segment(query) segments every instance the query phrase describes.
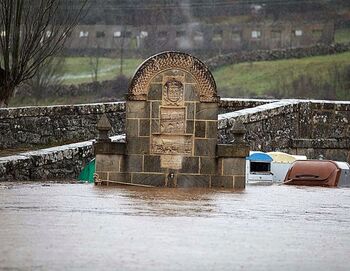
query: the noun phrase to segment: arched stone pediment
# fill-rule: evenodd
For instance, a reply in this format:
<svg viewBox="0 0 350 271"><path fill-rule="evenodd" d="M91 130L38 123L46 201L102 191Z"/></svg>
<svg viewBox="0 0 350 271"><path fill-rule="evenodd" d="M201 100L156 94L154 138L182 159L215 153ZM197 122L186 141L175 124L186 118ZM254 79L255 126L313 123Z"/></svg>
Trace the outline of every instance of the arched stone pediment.
<svg viewBox="0 0 350 271"><path fill-rule="evenodd" d="M138 68L132 79L129 87L128 96L128 100L147 100L148 88L149 84L154 77L158 75L158 74L167 70L174 69L182 70L188 73L193 77L197 84L198 95L201 102L218 102L219 98L217 95L216 83L211 73L205 64L198 59L188 54L179 52L164 52L153 56L144 61Z"/></svg>

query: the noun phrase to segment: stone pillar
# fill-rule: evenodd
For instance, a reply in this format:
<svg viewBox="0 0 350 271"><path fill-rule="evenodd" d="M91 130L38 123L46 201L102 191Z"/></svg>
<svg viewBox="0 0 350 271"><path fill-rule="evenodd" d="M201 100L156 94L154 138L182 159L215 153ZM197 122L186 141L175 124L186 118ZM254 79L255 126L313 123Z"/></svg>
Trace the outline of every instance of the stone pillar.
<svg viewBox="0 0 350 271"><path fill-rule="evenodd" d="M97 125L97 129L99 133L97 141L100 142L111 142L110 138L108 137L108 133L111 129L112 127L106 115L107 114L103 114L101 118L98 122Z"/></svg>
<svg viewBox="0 0 350 271"><path fill-rule="evenodd" d="M124 168L125 142L111 142L110 138L108 137L108 133L111 129L111 125L105 113L98 122L97 127L99 134L97 141L93 144L93 148L94 154L96 158L95 167L95 184L107 184L107 185L115 183L117 184L122 183L128 183L130 178L128 174L124 172Z"/></svg>
<svg viewBox="0 0 350 271"><path fill-rule="evenodd" d="M230 144L218 144L217 148L218 164L218 177L212 181L212 186L224 187L225 188L244 189L246 181L245 178L245 168L246 158L249 154L249 146L244 139L244 136L246 132L244 125L240 122L235 122L232 131L234 139Z"/></svg>

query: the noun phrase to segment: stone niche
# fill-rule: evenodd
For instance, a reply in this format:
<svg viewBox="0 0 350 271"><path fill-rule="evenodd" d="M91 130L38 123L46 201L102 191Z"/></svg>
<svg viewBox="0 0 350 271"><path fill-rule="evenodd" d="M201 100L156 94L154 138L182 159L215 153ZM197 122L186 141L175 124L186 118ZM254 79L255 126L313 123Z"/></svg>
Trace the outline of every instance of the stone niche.
<svg viewBox="0 0 350 271"><path fill-rule="evenodd" d="M198 59L187 54L176 52L164 52L147 59L137 70L130 84L126 104L126 139L125 143L117 142L110 142L105 135L94 146L96 158L96 184L123 184L164 187L212 187L245 188L245 158L250 150L246 144L218 144L217 139L218 115L218 104L219 100L214 79L207 67ZM102 119L102 124L106 123L106 119Z"/></svg>

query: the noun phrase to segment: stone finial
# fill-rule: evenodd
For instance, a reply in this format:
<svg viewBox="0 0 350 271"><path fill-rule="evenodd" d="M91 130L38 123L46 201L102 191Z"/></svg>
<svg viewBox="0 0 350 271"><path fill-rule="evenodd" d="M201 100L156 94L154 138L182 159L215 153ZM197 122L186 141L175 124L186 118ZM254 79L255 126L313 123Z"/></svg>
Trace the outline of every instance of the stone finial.
<svg viewBox="0 0 350 271"><path fill-rule="evenodd" d="M244 137L246 133L246 129L242 121L236 120L231 130L233 135L234 140L231 142L237 144L242 143L246 143L244 139Z"/></svg>
<svg viewBox="0 0 350 271"><path fill-rule="evenodd" d="M97 129L99 132L98 141L110 142L111 141L109 137L108 138L108 133L111 129L112 127L106 115L107 114L103 114L101 118L98 122L97 125Z"/></svg>

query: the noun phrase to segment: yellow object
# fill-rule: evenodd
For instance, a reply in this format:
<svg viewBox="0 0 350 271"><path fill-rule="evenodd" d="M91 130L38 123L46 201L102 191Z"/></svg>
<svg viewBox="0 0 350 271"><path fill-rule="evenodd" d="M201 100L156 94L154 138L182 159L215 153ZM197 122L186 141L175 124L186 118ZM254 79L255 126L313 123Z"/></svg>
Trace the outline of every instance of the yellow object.
<svg viewBox="0 0 350 271"><path fill-rule="evenodd" d="M273 160L273 162L278 163L292 163L297 160L303 160L307 159L302 156L296 156L281 152L268 152L267 154L271 156Z"/></svg>

